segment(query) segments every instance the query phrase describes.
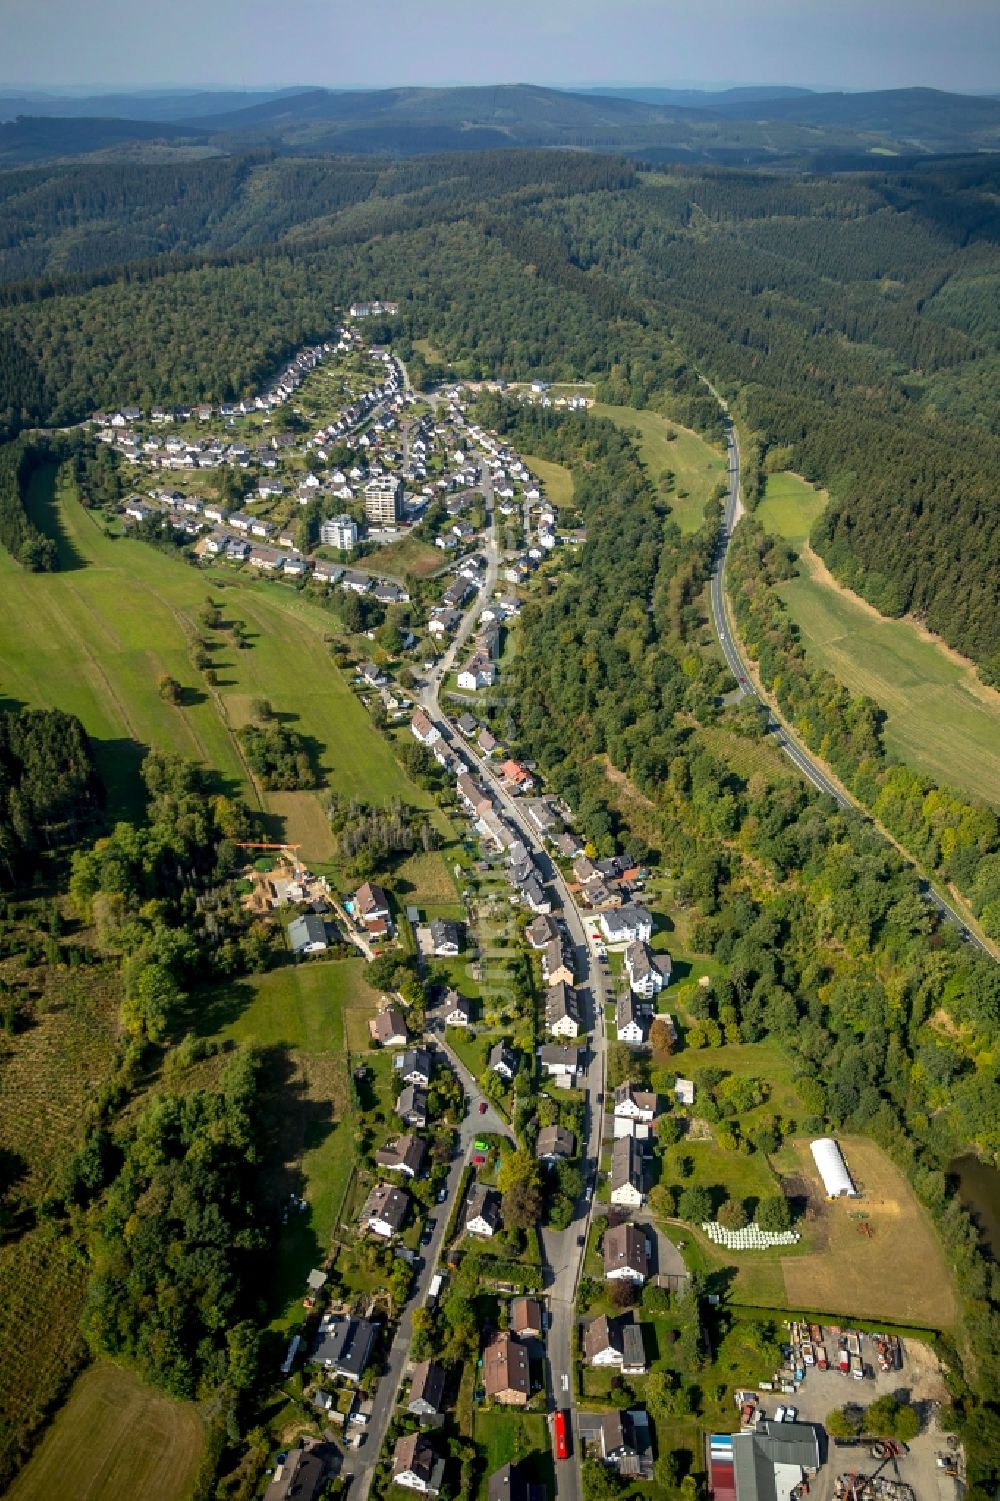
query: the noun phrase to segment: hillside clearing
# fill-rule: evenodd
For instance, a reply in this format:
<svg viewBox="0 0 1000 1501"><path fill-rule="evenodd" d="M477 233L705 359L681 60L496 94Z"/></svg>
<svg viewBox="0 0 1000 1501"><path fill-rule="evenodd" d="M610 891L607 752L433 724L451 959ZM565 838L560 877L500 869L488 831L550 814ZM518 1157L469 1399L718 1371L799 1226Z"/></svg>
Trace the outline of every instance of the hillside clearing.
<svg viewBox="0 0 1000 1501"><path fill-rule="evenodd" d="M702 524L704 505L711 497L720 481L725 481L727 469L725 457L695 432L654 411L597 403L589 410L596 416L608 418L620 427L637 429L639 434L638 451L652 481L658 484L667 470L675 476L674 488L666 495L673 515L683 533L693 533Z"/></svg>
<svg viewBox="0 0 1000 1501"><path fill-rule="evenodd" d="M12 1501L49 1501L50 1497L72 1495L74 1501L162 1501L182 1501L193 1485L202 1446L202 1430L195 1406L174 1401L146 1386L134 1374L103 1362L82 1373L37 1451L8 1494Z"/></svg>
<svg viewBox="0 0 1000 1501"><path fill-rule="evenodd" d="M34 507L54 514L68 566L54 575L10 571L0 598L0 666L7 695L31 707L57 707L78 715L92 738L99 769L109 791L109 817L137 816L142 808L141 763L147 746L198 759L218 774L223 785L258 804L231 729L246 720L252 698L267 698L307 741L322 784L342 795L381 804L396 796L415 806L433 809L431 796L408 781L331 657L324 637L331 632L332 619L320 606L279 585L205 574L134 539L111 537L65 486L55 491L56 469L47 465L32 480ZM291 829L285 836L301 842L306 859L328 860L331 840L318 793L301 793L288 805L285 794L264 795L265 808L279 818L288 812ZM197 617L208 595L220 600L225 623L242 618L248 629L251 649L238 651L227 628L205 633ZM211 689L190 663L190 642L199 631L207 635L218 684ZM165 672L182 684L179 705L161 699L156 680Z"/></svg>
<svg viewBox="0 0 1000 1501"><path fill-rule="evenodd" d="M529 454L523 454L524 461L541 483L546 499L558 509L572 505L574 487L573 476L570 470L561 464Z"/></svg>
<svg viewBox="0 0 1000 1501"><path fill-rule="evenodd" d="M1000 694L981 685L973 669L904 620L882 618L847 591L832 584L822 562L805 546L800 553L800 576L781 585L778 590L801 634L808 660L818 661L854 692L869 694L887 713L884 736L888 752L959 790L995 803L1000 802Z"/></svg>
<svg viewBox="0 0 1000 1501"><path fill-rule="evenodd" d="M826 492L815 489L799 476L789 472L767 476L763 498L755 508L754 515L768 533L792 542L804 542L808 537L813 523L824 510L828 499Z"/></svg>

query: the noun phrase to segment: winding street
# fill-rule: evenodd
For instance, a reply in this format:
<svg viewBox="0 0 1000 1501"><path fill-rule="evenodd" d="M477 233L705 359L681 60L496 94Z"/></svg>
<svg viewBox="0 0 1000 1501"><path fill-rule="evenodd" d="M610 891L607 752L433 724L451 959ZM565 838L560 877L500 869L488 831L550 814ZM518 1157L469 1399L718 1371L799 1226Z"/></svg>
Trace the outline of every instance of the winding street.
<svg viewBox="0 0 1000 1501"><path fill-rule="evenodd" d="M727 662L739 685L735 698L752 697L763 702L768 712L768 729L785 754L818 791L832 798L841 809L854 809L871 822L868 811L844 793L819 762L812 758L795 737L787 722L773 704L761 699L751 677L742 646L732 624L725 589L725 573L729 546L736 526L743 512L740 494L740 455L738 439L725 402L714 392L722 408L729 462L729 492L710 582L712 623ZM958 927L962 938L990 957L995 957L987 945L966 924L965 920L925 878L920 877L920 888L923 899L936 909L943 920Z"/></svg>

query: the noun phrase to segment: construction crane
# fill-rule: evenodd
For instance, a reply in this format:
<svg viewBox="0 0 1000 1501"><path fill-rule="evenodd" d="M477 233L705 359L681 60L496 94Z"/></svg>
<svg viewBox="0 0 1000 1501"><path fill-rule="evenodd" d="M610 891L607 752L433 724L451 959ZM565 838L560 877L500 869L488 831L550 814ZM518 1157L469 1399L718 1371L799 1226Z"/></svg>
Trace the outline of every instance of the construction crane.
<svg viewBox="0 0 1000 1501"><path fill-rule="evenodd" d="M235 846L239 848L273 850L297 850L301 848L300 844L258 842L246 841L234 841Z"/></svg>

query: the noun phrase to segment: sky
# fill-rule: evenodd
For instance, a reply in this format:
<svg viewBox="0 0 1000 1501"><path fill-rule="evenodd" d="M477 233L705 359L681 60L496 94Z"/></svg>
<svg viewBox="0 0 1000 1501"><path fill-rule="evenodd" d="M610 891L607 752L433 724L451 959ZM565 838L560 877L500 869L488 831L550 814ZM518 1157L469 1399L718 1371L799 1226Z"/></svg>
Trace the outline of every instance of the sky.
<svg viewBox="0 0 1000 1501"><path fill-rule="evenodd" d="M294 85L365 88L412 84L525 82L561 85L775 83L862 89L925 85L972 92L1000 92L1000 0L169 0L0 0L0 80L4 86L89 89L219 85L248 88Z"/></svg>

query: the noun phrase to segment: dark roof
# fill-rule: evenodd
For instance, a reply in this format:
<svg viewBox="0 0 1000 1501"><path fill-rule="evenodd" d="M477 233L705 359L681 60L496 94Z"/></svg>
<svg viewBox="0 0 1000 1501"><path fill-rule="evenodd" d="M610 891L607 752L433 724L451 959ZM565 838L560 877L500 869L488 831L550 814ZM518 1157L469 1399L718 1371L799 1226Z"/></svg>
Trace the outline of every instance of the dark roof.
<svg viewBox="0 0 1000 1501"><path fill-rule="evenodd" d="M380 1150L375 1153L375 1160L378 1165L391 1170L406 1168L414 1175L420 1172L426 1156L426 1144L423 1139L411 1132L399 1137L395 1143Z"/></svg>
<svg viewBox="0 0 1000 1501"><path fill-rule="evenodd" d="M327 940L326 928L322 918L314 914L306 914L296 918L289 924L288 931L289 942L295 951L309 944L325 944Z"/></svg>
<svg viewBox="0 0 1000 1501"><path fill-rule="evenodd" d="M537 1488L529 1483L521 1465L507 1463L489 1477L488 1488L488 1501L533 1501Z"/></svg>
<svg viewBox="0 0 1000 1501"><path fill-rule="evenodd" d="M344 1317L332 1317L322 1320L317 1338L309 1359L311 1363L327 1366L340 1373L357 1379L364 1371L375 1335L375 1326L367 1320Z"/></svg>
<svg viewBox="0 0 1000 1501"><path fill-rule="evenodd" d="M488 1397L511 1391L530 1396L530 1376L528 1350L508 1331L496 1333L485 1349L483 1360L483 1375L485 1391Z"/></svg>
<svg viewBox="0 0 1000 1501"><path fill-rule="evenodd" d="M536 1143L536 1156L540 1158L552 1156L570 1158L574 1155L575 1141L573 1133L566 1128L558 1125L543 1127L539 1132Z"/></svg>
<svg viewBox="0 0 1000 1501"><path fill-rule="evenodd" d="M265 1493L265 1501L312 1501L319 1493L326 1477L326 1466L321 1452L310 1449L297 1448L288 1452L287 1456L276 1468L272 1479Z"/></svg>
<svg viewBox="0 0 1000 1501"><path fill-rule="evenodd" d="M412 1409L414 1404L421 1401L430 1405L435 1412L440 1411L445 1384L446 1374L444 1366L432 1359L428 1359L414 1367L408 1406Z"/></svg>

